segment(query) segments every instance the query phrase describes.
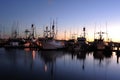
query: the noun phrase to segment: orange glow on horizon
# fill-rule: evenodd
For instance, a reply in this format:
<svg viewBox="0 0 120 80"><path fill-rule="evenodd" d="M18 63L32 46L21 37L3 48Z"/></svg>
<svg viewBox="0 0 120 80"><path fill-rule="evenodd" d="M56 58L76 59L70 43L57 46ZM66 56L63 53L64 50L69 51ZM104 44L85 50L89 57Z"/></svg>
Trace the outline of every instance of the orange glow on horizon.
<svg viewBox="0 0 120 80"><path fill-rule="evenodd" d="M96 28L96 32L103 31L101 32L106 32L107 31L108 35L108 37L109 41L120 42L120 35L119 37L120 31L119 32L120 28L120 24L114 23L115 24L111 24L107 25L107 30L106 29L105 23L104 25L102 25L101 29L97 24ZM86 26L86 35L87 41L93 41L94 39L94 30L95 32L94 27L95 29L94 25L89 26L92 28L87 28ZM60 32L57 37L57 39L64 40L65 40L65 33L64 32ZM66 31L66 40L70 39L70 31L68 31L70 30ZM103 36L104 40L108 39L107 38L107 36L105 33ZM80 35L81 32L82 34L82 30L77 33L80 33L76 35ZM78 31L74 31L75 33ZM99 36L97 35L96 35L97 37ZM71 34L72 34L72 33L71 32Z"/></svg>

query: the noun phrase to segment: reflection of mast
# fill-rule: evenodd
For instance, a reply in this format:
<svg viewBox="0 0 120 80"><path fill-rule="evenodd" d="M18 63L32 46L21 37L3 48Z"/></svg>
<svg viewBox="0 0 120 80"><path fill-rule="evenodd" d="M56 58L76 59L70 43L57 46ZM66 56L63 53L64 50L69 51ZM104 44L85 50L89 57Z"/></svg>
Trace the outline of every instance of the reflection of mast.
<svg viewBox="0 0 120 80"><path fill-rule="evenodd" d="M51 67L51 80L54 80L54 62L52 60Z"/></svg>
<svg viewBox="0 0 120 80"><path fill-rule="evenodd" d="M83 59L83 63L82 67L83 71L85 68L85 59Z"/></svg>
<svg viewBox="0 0 120 80"><path fill-rule="evenodd" d="M35 50L32 51L32 55L33 61L35 58L36 53Z"/></svg>
<svg viewBox="0 0 120 80"><path fill-rule="evenodd" d="M104 59L104 56L103 51L95 51L93 54L94 58L99 60L99 66L103 65L102 64L102 60Z"/></svg>
<svg viewBox="0 0 120 80"><path fill-rule="evenodd" d="M120 53L118 52L116 52L117 60L117 64L119 64L119 59Z"/></svg>
<svg viewBox="0 0 120 80"><path fill-rule="evenodd" d="M36 55L36 51L34 50L30 51L30 49L29 48L25 48L25 54L24 63L26 64L23 64L28 66L29 64L29 67L28 67L32 73L34 69L34 60ZM29 53L31 54L28 54Z"/></svg>
<svg viewBox="0 0 120 80"><path fill-rule="evenodd" d="M119 56L117 56L117 64L119 64Z"/></svg>
<svg viewBox="0 0 120 80"><path fill-rule="evenodd" d="M50 64L50 80L54 80L54 60L53 58L49 64ZM49 71L48 70L47 62L45 62L44 69L45 72Z"/></svg>
<svg viewBox="0 0 120 80"><path fill-rule="evenodd" d="M46 63L44 66L44 71L47 72L48 68Z"/></svg>
<svg viewBox="0 0 120 80"><path fill-rule="evenodd" d="M47 73L50 73L50 79L53 80L54 80L55 76L54 78L55 72L55 68L56 66L55 65L57 57L60 57L64 54L54 51L42 51L40 55L41 56L41 60L42 58L45 64L44 66L44 70L45 72L50 71ZM57 54L56 55L56 53L57 53ZM49 65L49 66L48 67L48 65ZM51 70L48 70L49 69Z"/></svg>
<svg viewBox="0 0 120 80"><path fill-rule="evenodd" d="M83 69L84 70L85 69L85 65L86 53L84 52L82 52L78 54L77 57L78 59L83 60L82 70Z"/></svg>

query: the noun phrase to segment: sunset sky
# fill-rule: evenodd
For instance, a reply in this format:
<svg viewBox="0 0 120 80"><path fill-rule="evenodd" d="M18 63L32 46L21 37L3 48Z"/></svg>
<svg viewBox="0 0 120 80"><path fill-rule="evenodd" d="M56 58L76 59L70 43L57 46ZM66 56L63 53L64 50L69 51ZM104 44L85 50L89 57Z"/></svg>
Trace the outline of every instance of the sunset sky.
<svg viewBox="0 0 120 80"><path fill-rule="evenodd" d="M83 26L84 27L86 27L87 36L88 40L93 40L94 36L95 24L96 26L96 32L100 31L100 30L104 32L106 31L106 24L107 26L108 37L114 41L120 41L120 35L119 37L120 31L120 0L0 0L0 31L1 33L6 32L6 35L10 34L12 26L18 23L18 26L17 26L21 35L24 35L24 31L26 28L30 29L31 24L34 24L38 35L42 36L43 31L43 27L51 25L50 24L50 22L54 19L56 22L57 20L58 34L58 38L60 39L64 39L64 32L66 31L67 38L71 37L70 36L70 31L72 35L73 34L76 34L81 35Z"/></svg>

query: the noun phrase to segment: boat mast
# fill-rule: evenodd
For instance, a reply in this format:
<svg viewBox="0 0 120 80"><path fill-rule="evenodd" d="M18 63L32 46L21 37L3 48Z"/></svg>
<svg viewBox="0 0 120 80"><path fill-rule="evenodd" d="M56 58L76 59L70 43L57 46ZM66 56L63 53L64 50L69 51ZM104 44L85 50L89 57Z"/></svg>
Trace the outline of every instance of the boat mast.
<svg viewBox="0 0 120 80"><path fill-rule="evenodd" d="M107 21L106 24L106 41L108 42L109 39L108 38L107 26Z"/></svg>
<svg viewBox="0 0 120 80"><path fill-rule="evenodd" d="M0 40L2 37L2 30L1 28L0 31ZM0 23L0 26L2 29L2 25Z"/></svg>
<svg viewBox="0 0 120 80"><path fill-rule="evenodd" d="M66 39L66 31L65 29L64 36L65 41Z"/></svg>
<svg viewBox="0 0 120 80"><path fill-rule="evenodd" d="M83 35L84 39L86 37L85 33L86 35L85 31L85 27L83 27L83 33L84 31Z"/></svg>
<svg viewBox="0 0 120 80"><path fill-rule="evenodd" d="M72 39L71 34L71 29L70 32L70 39Z"/></svg>
<svg viewBox="0 0 120 80"><path fill-rule="evenodd" d="M95 37L96 29L96 22L95 24L94 35L94 39L95 41Z"/></svg>
<svg viewBox="0 0 120 80"><path fill-rule="evenodd" d="M27 40L30 35L27 35L31 32L27 29L24 31L25 33L26 38Z"/></svg>
<svg viewBox="0 0 120 80"><path fill-rule="evenodd" d="M19 32L19 23L18 20L16 25L17 27L16 33L17 31L17 36L20 37Z"/></svg>
<svg viewBox="0 0 120 80"><path fill-rule="evenodd" d="M44 31L45 33L45 37L48 38L48 26L46 26L46 31Z"/></svg>
<svg viewBox="0 0 120 80"><path fill-rule="evenodd" d="M34 25L33 23L31 26L32 32L31 37L34 38L35 38L34 35L35 30Z"/></svg>
<svg viewBox="0 0 120 80"><path fill-rule="evenodd" d="M12 31L11 36L13 38L17 38L18 33L17 30L17 23L13 23L11 33Z"/></svg>
<svg viewBox="0 0 120 80"><path fill-rule="evenodd" d="M102 32L100 30L99 37L100 35L100 40L102 40Z"/></svg>
<svg viewBox="0 0 120 80"><path fill-rule="evenodd" d="M51 30L51 25L52 27L51 23L52 25L52 20L50 18L50 38L52 33Z"/></svg>
<svg viewBox="0 0 120 80"><path fill-rule="evenodd" d="M56 37L55 36L54 27L55 27L54 23L54 19L53 21L52 30L52 38Z"/></svg>
<svg viewBox="0 0 120 80"><path fill-rule="evenodd" d="M55 38L57 39L58 30L57 23L57 17L56 20L56 34Z"/></svg>

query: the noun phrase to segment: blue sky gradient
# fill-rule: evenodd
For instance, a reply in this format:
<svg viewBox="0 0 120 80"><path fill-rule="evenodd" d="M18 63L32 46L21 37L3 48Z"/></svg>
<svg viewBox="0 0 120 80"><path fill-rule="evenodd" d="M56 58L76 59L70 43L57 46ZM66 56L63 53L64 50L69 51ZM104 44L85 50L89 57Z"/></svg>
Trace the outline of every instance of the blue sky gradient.
<svg viewBox="0 0 120 80"><path fill-rule="evenodd" d="M117 36L115 35L120 34L119 30L118 32L120 25L120 0L0 0L0 17L1 31L3 28L1 27L5 27L5 32L6 32L10 33L12 25L16 22L19 22L19 29L21 33L22 34L26 28L30 28L30 27L32 23L35 24L35 25L37 29L37 33L40 35L42 35L43 27L48 25L49 26L52 19L56 20L57 18L58 33L62 35L58 35L58 36L62 36L61 39L65 38L64 37L64 32L66 29L67 33L69 39L69 34L71 30L71 33L76 33L81 34L82 28L84 26L86 27L89 39L93 39L93 37L95 25L96 24L97 29L100 30L100 29L106 32L105 27L107 21L108 32L110 36L114 40L120 41L120 38Z"/></svg>

